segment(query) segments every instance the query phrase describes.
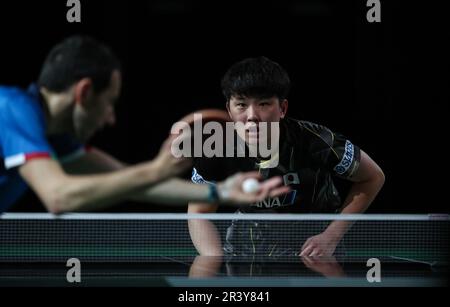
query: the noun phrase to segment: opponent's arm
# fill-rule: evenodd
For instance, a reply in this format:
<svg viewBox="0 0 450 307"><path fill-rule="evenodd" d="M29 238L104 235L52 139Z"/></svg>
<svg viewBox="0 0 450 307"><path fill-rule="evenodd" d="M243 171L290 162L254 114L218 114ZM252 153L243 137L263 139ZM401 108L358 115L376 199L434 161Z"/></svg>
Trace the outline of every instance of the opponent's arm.
<svg viewBox="0 0 450 307"><path fill-rule="evenodd" d="M354 175L348 179L354 182L343 204L343 209L341 213L346 214L353 214L365 212L378 193L381 189L385 181L384 173L381 169L366 153L361 150L361 157L360 164ZM351 225L351 221L344 221L338 220L332 222L323 233L309 238L302 247L301 256L307 255L312 257L317 256L331 256L340 241Z"/></svg>
<svg viewBox="0 0 450 307"><path fill-rule="evenodd" d="M131 197L135 193L143 189L165 180L179 173L191 165L188 159L177 159L173 157L168 149L168 141L166 141L157 157L152 161L127 167L114 171L102 173L85 175L75 175L66 173L59 163L50 159L35 159L27 162L19 168L20 174L36 193L49 211L57 214L62 212L92 210L99 209Z"/></svg>

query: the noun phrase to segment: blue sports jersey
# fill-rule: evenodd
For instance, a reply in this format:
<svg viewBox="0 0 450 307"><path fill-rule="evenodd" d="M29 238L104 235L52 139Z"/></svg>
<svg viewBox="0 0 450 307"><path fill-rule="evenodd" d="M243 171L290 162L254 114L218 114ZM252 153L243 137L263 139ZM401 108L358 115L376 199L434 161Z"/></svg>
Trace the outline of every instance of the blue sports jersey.
<svg viewBox="0 0 450 307"><path fill-rule="evenodd" d="M0 164L0 213L5 211L18 200L21 195L27 190L27 185L19 174L18 168L29 160L39 158L51 158L56 159L62 162L79 156L84 153L84 146L73 138L67 135L56 135L50 137L46 135L46 125L44 112L38 88L34 83L26 90L15 87L6 87L0 86L0 159L3 161Z"/></svg>

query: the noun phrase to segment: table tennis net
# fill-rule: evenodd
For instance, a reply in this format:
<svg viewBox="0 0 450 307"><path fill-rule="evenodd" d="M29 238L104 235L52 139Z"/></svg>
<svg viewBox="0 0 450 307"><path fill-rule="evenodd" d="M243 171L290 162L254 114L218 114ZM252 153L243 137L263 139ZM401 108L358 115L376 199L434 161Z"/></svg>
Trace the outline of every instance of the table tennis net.
<svg viewBox="0 0 450 307"><path fill-rule="evenodd" d="M76 258L86 262L153 262L164 261L168 258L191 259L198 254L193 238L197 245L202 244L203 254L214 255L218 253L237 259L290 259L298 256L307 239L331 230L330 225L338 226L347 223L351 223L334 252L335 256L340 257L340 261L353 261L358 258L389 257L393 259L410 259L431 263L446 263L448 258L449 236L449 215L360 215L324 214L320 215L284 214L203 214L199 215L187 214L67 214L56 217L50 214L10 214L0 215L0 262L65 262L70 258ZM343 229L336 227L335 233Z"/></svg>

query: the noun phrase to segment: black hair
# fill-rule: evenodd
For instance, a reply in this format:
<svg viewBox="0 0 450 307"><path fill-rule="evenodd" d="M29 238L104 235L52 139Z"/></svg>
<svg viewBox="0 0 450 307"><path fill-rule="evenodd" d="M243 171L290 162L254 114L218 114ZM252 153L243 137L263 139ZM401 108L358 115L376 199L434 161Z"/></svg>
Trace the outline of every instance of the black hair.
<svg viewBox="0 0 450 307"><path fill-rule="evenodd" d="M109 47L88 36L80 36L76 35L67 38L52 48L47 56L43 65L37 82L39 86L44 87L51 91L58 92L62 92L79 80L86 77L92 78L93 87L96 92L100 92L109 86L113 70L120 70L120 62L116 56Z"/></svg>
<svg viewBox="0 0 450 307"><path fill-rule="evenodd" d="M286 71L277 63L265 57L259 57L255 58L247 58L231 66L224 76L221 83L223 94L228 102L232 96L237 96L261 98L277 97L281 100L286 98L290 89L290 80Z"/></svg>

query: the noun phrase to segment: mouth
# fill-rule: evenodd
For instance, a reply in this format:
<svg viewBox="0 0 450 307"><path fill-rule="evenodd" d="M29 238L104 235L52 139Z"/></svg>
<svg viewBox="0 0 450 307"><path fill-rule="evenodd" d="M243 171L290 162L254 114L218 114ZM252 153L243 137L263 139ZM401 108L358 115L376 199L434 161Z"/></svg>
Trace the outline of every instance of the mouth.
<svg viewBox="0 0 450 307"><path fill-rule="evenodd" d="M259 136L259 132L257 131L246 131L246 136L253 137L251 138Z"/></svg>
<svg viewBox="0 0 450 307"><path fill-rule="evenodd" d="M259 131L257 130L245 130L245 134L246 140L248 140L254 142L258 141L259 137Z"/></svg>
<svg viewBox="0 0 450 307"><path fill-rule="evenodd" d="M251 138L258 137L259 133L259 129L258 124L254 123L250 123L252 124L247 124L245 128L245 132L246 136L251 137Z"/></svg>

